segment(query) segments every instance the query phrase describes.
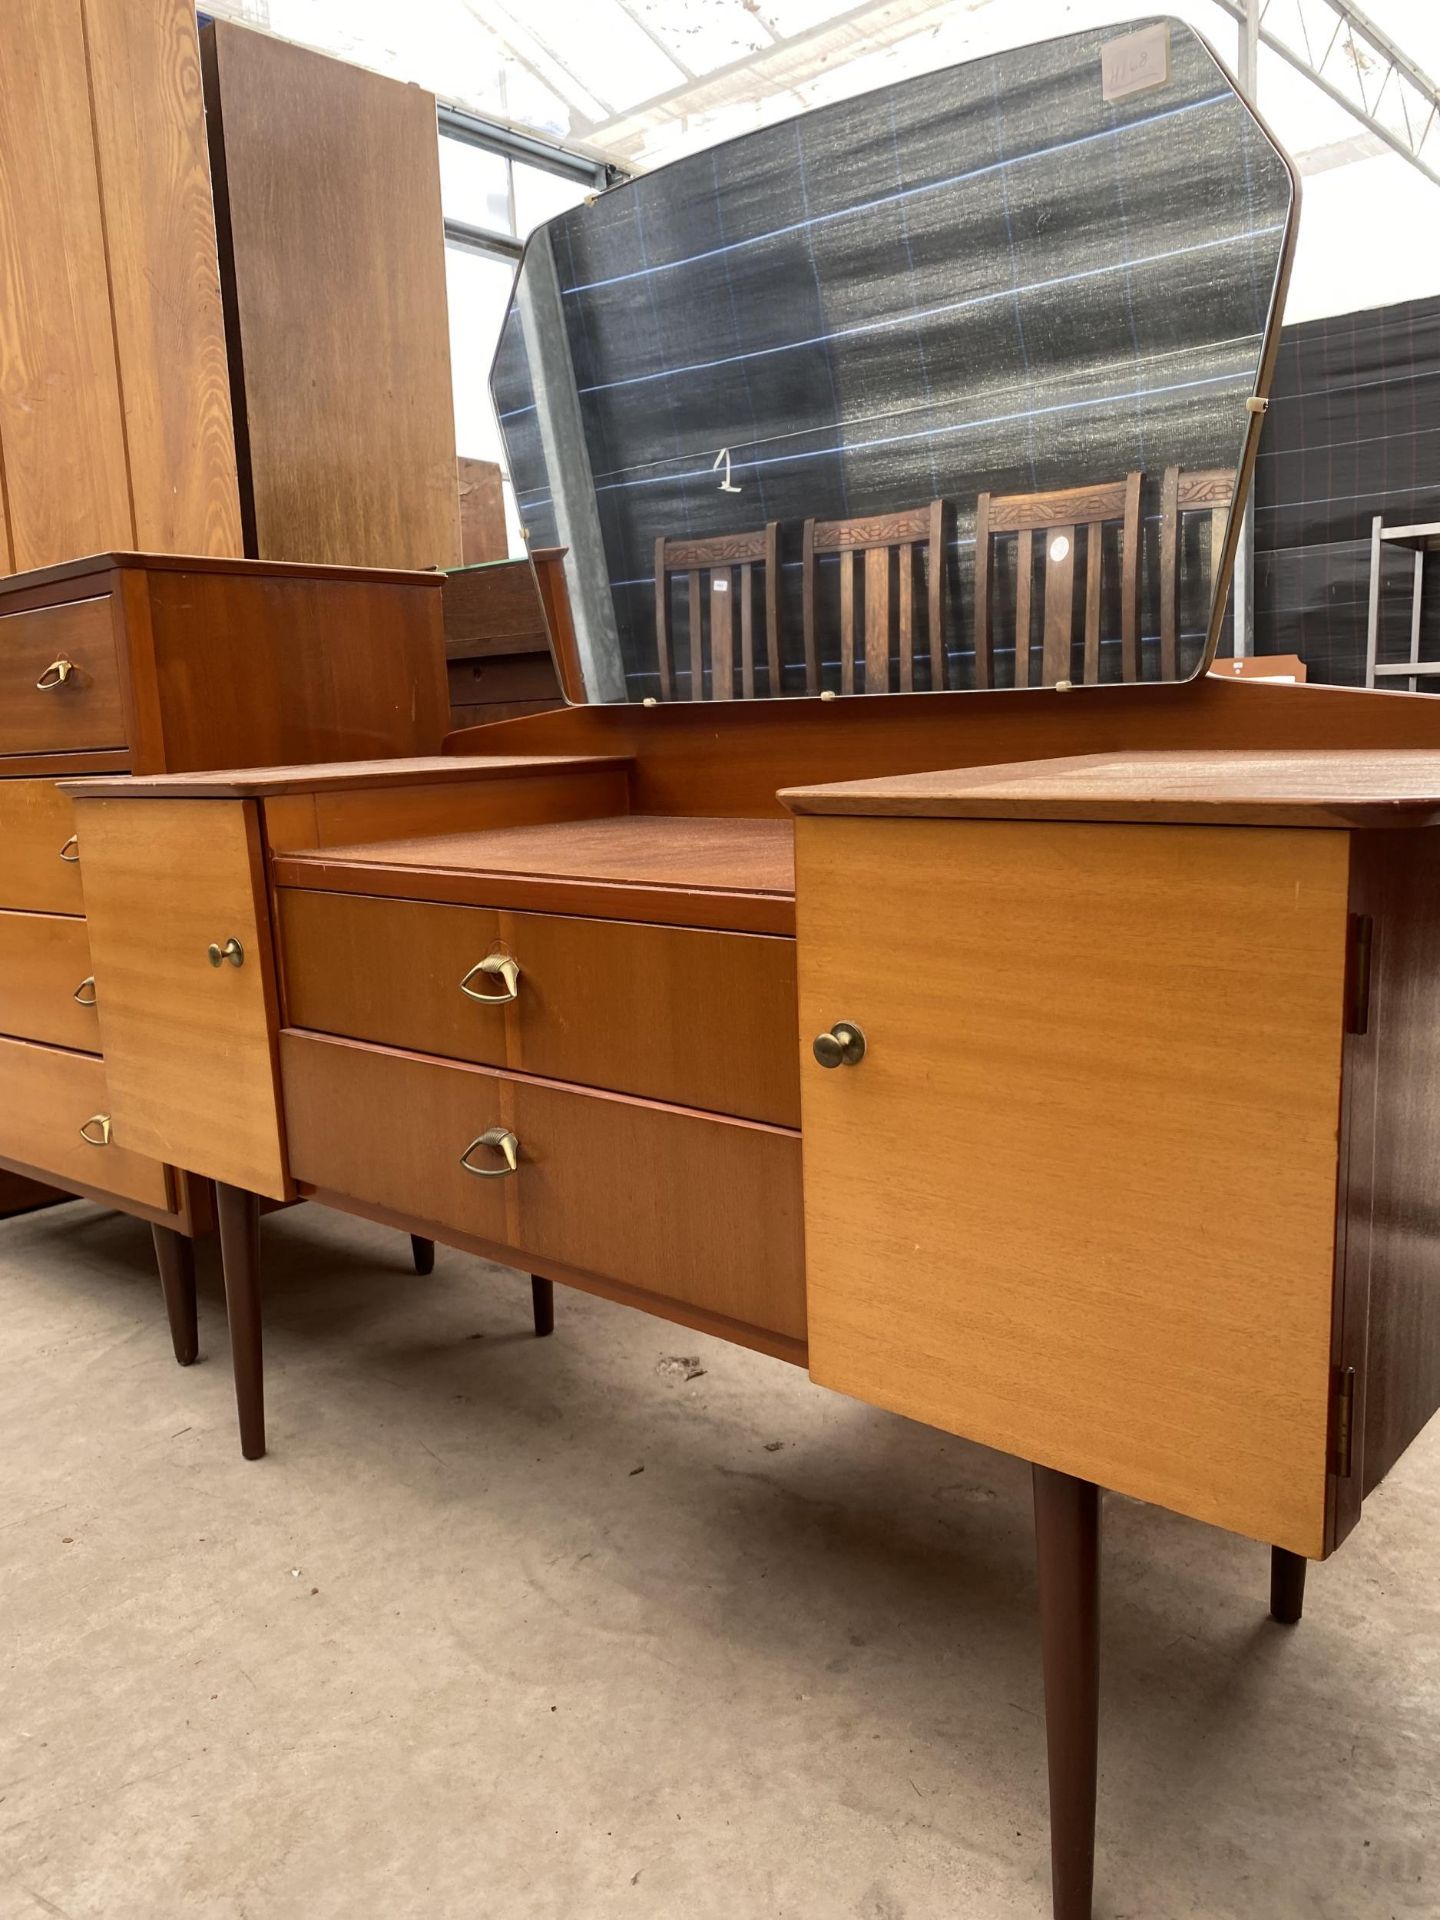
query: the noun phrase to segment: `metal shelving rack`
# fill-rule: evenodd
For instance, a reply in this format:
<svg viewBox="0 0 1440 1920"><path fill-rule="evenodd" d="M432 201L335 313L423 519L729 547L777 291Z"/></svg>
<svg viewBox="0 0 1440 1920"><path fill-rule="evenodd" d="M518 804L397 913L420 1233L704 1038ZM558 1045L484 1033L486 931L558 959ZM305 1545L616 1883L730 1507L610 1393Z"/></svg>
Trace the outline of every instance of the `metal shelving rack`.
<svg viewBox="0 0 1440 1920"><path fill-rule="evenodd" d="M1440 549L1440 522L1385 528L1379 515L1372 520L1372 530L1365 685L1373 688L1377 683L1408 679L1410 692L1417 691L1417 679L1440 677L1440 660L1420 660L1421 616L1425 554ZM1377 663L1382 557L1386 545L1410 550L1413 555L1413 573L1409 659L1400 663Z"/></svg>

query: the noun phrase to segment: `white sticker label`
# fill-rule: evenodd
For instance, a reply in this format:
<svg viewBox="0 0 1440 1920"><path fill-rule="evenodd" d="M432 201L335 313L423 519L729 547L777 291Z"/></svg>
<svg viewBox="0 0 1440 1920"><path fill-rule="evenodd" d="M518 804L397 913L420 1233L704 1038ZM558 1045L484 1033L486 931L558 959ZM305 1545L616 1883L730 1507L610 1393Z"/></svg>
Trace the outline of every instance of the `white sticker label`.
<svg viewBox="0 0 1440 1920"><path fill-rule="evenodd" d="M1166 84L1170 77L1170 37L1168 24L1161 22L1106 43L1101 50L1102 92L1105 102L1117 101L1135 93Z"/></svg>
<svg viewBox="0 0 1440 1920"><path fill-rule="evenodd" d="M727 592L729 584L725 579L712 579L712 590L716 593L720 593Z"/></svg>

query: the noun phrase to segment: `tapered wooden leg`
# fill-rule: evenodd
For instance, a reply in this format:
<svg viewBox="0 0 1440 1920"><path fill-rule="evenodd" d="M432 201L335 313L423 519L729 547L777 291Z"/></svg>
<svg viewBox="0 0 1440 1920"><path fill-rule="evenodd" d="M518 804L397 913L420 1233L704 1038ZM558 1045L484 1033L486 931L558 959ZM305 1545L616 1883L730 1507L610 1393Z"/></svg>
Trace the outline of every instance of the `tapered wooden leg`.
<svg viewBox="0 0 1440 1920"><path fill-rule="evenodd" d="M176 1361L183 1366L191 1365L198 1356L198 1330L194 1246L190 1236L157 1224L152 1226L154 1250Z"/></svg>
<svg viewBox="0 0 1440 1920"><path fill-rule="evenodd" d="M419 1275L428 1275L433 1272L435 1260L435 1244L433 1240L412 1234L410 1237L415 1271Z"/></svg>
<svg viewBox="0 0 1440 1920"><path fill-rule="evenodd" d="M548 1279L532 1275L532 1297L535 1333L537 1337L544 1337L553 1333L554 1321L553 1283Z"/></svg>
<svg viewBox="0 0 1440 1920"><path fill-rule="evenodd" d="M242 1455L249 1460L264 1457L265 1443L259 1253L259 1206L256 1194L217 1182L216 1198Z"/></svg>
<svg viewBox="0 0 1440 1920"><path fill-rule="evenodd" d="M1093 1883L1098 1735L1100 1491L1094 1484L1038 1465L1033 1468L1050 1799L1053 1920L1091 1920Z"/></svg>
<svg viewBox="0 0 1440 1920"><path fill-rule="evenodd" d="M1281 1624L1294 1625L1300 1621L1303 1611L1307 1564L1304 1557L1279 1547L1271 1547L1271 1564L1270 1614L1272 1619Z"/></svg>

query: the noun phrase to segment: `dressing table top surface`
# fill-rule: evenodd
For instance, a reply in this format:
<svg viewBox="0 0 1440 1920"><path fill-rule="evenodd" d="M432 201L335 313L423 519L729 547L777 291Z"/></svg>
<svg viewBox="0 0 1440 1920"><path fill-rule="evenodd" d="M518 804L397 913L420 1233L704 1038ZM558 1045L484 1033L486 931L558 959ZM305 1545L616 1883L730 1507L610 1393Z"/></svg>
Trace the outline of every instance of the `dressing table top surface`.
<svg viewBox="0 0 1440 1920"><path fill-rule="evenodd" d="M790 789L780 795L794 813L945 818L1024 819L1345 828L1417 827L1440 823L1440 752L1425 750L1214 751L1106 753L982 766Z"/></svg>

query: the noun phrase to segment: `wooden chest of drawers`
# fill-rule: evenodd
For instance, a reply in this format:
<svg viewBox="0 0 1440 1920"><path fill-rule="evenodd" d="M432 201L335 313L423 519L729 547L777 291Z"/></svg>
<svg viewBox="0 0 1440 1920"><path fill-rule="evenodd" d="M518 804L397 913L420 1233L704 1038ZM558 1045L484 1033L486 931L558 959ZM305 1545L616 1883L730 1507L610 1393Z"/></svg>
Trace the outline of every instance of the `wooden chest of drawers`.
<svg viewBox="0 0 1440 1920"><path fill-rule="evenodd" d="M444 730L446 703L438 575L113 553L8 579L0 586L0 1115L0 1166L112 1200L155 1221L189 1230L199 1217L199 1192L112 1114L85 918L83 848L71 802L54 784L59 774L144 772L285 759L321 760L433 749ZM200 880L169 860L182 891Z"/></svg>

